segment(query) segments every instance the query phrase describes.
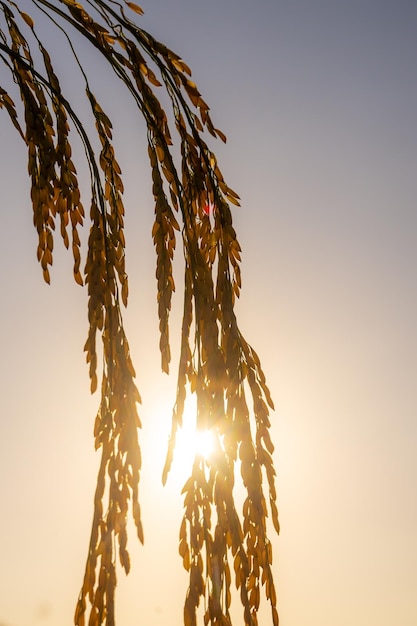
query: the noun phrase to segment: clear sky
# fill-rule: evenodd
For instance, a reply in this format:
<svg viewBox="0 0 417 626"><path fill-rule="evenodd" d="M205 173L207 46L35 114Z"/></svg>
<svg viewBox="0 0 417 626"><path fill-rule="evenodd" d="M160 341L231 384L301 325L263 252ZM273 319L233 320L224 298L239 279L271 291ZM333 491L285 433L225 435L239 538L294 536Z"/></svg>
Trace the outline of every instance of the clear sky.
<svg viewBox="0 0 417 626"><path fill-rule="evenodd" d="M227 146L213 145L229 185L241 194L242 206L233 213L243 252L243 290L237 311L244 334L259 353L278 410L272 415L282 534L273 540L275 573L282 626L414 626L417 622L417 286L417 5L414 0L211 0L143 0L142 26L183 56L212 111L213 120L228 136ZM36 237L32 225L24 149L4 114L0 114L0 174L1 198L0 263L2 277L0 410L0 626L52 626L71 623L87 551L98 457L93 450L92 426L99 399L89 395L88 373L82 350L87 330L85 293L72 283L70 256L57 253L51 287L44 286L36 258ZM119 158L126 180L127 239L131 297L126 323L142 398L144 465L141 496L146 546L131 545L135 563L128 579L119 573L118 626L181 626L186 580L176 548L182 501L179 490L183 468L177 467L164 490L160 478L174 395L175 367L169 380L159 372L154 263L150 232L153 212L142 127L115 83L106 79L102 63L92 54L90 64L95 73L94 90L115 123ZM65 48L58 48L58 60L68 89L75 98L79 84ZM174 304L172 335L178 333L181 297Z"/></svg>

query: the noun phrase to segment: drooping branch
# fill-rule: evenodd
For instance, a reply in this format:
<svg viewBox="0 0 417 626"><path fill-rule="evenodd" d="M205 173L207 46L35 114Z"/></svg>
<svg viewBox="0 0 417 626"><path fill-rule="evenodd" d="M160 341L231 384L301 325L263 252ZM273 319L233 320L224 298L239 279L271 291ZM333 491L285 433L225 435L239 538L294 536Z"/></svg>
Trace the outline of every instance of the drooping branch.
<svg viewBox="0 0 417 626"><path fill-rule="evenodd" d="M22 102L24 124L19 119L19 111L6 88L0 87L0 104L27 145L34 223L38 236L38 259L48 283L53 259L54 232L57 221L65 247L72 246L75 282L87 285L89 330L85 347L93 393L97 387L97 335L102 339L101 401L94 428L96 447L102 454L94 503L94 516L84 579L75 614L75 626L84 626L88 607L88 625L113 626L117 556L126 573L130 569L126 524L131 509L140 541L144 541L138 497L141 456L138 440L139 418L136 407L140 400L120 307L128 302L128 283L125 267L123 181L112 141L112 124L94 94L68 32L75 29L103 57L133 100L146 124L155 210L152 233L156 254L157 293L162 371L169 372L170 360L169 316L174 288L173 267L177 234L180 230L184 259L184 305L176 398L172 418L172 428L162 480L166 481L174 452L176 434L181 425L188 386L197 399L197 428L214 432L217 451L207 459L196 456L191 475L184 487L184 515L180 531L180 553L190 577L184 608L184 626L197 624L197 607L204 600L204 624L231 625L230 609L233 568L246 626L256 626L262 585L271 606L273 625L278 624L267 518L269 511L275 531L279 531L269 414L273 405L258 356L240 333L233 305L241 290L240 247L232 222L231 205L239 205L239 197L226 183L214 155L203 138L204 131L225 141L225 135L213 126L208 106L191 78L190 68L179 56L138 26L129 16L127 8L140 16L143 10L129 1L90 0L83 6L74 0L31 0L32 10L62 31L82 75L101 152L96 155L90 133L63 92L50 55L38 35L35 21L12 0L0 0L0 55L7 73L16 85ZM70 126L81 137L91 181L90 215L85 217L71 147ZM79 230L87 219L90 225L86 263L82 274ZM236 508L233 489L238 467L246 494L241 515ZM168 116L157 94L164 87L173 111ZM38 46L40 61L32 53L30 44ZM176 166L175 147L180 149L180 166ZM266 477L269 505L262 489Z"/></svg>

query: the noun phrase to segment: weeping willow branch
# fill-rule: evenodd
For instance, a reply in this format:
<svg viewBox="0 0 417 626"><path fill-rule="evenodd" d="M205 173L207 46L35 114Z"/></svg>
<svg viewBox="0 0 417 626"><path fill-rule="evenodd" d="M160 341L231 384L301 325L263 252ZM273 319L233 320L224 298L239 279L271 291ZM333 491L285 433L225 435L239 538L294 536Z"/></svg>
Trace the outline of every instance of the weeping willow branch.
<svg viewBox="0 0 417 626"><path fill-rule="evenodd" d="M240 333L233 305L241 290L240 247L232 222L231 205L239 205L239 197L226 183L214 155L203 138L204 131L226 142L224 134L213 126L208 106L191 78L190 68L179 56L138 26L132 15L141 16L142 8L128 1L90 0L82 5L74 0L32 0L25 3L25 9L32 7L31 16L12 0L0 0L0 57L2 61L0 105L27 146L33 220L38 236L37 254L46 282L50 282L56 224L65 246L72 249L75 282L88 288L88 333L85 347L92 393L98 388L97 336L102 338L101 399L94 427L95 447L101 451L91 535L84 577L75 612L75 626L114 626L117 559L128 574L127 519L131 512L140 542L144 542L139 502L141 458L138 436L140 421L137 409L140 400L121 311L128 302L128 281L125 269L123 179L114 151L111 122L95 96L70 34L76 31L101 54L133 100L146 124L155 216L152 234L155 247L161 367L167 374L171 363L169 317L174 290L173 261L179 232L184 256L184 302L176 396L172 417L172 427L162 479L166 482L175 449L176 433L181 426L188 387L197 398L197 429L212 430L216 443L215 453L206 459L197 455L189 478L183 488L184 514L180 529L179 552L190 577L184 605L184 626L196 626L199 605L203 602L204 624L231 626L232 574L239 593L245 626L257 626L262 587L271 606L272 624L278 626L277 602L272 570L272 551L266 519L270 513L275 531L279 531L269 414L273 404L257 354ZM65 37L83 78L100 151L94 150L92 135L63 92L50 55L38 33L35 22L47 19ZM91 188L89 217L85 215L75 166L72 159L70 127L78 133L84 148ZM82 272L79 230L87 219L90 226L85 266ZM236 508L233 490L239 467L245 494L242 514ZM156 93L164 88L172 108L169 117ZM22 102L17 106L4 82L8 77ZM175 144L179 149L179 163L176 167Z"/></svg>

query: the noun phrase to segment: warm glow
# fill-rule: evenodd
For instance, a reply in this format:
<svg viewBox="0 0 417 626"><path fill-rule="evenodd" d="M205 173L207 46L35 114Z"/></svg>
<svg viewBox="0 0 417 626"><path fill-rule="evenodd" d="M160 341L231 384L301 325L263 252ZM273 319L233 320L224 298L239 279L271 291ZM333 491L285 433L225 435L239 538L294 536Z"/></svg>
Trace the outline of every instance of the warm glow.
<svg viewBox="0 0 417 626"><path fill-rule="evenodd" d="M196 456L200 456L207 460L214 451L215 443L215 432L212 430L202 430L196 428L196 407L194 398L188 398L185 407L183 419L183 426L177 431L175 448L172 467L172 472L182 479L184 479L190 475L192 466Z"/></svg>
<svg viewBox="0 0 417 626"><path fill-rule="evenodd" d="M203 431L198 431L194 433L194 440L193 444L195 449L196 454L198 454L205 458L208 458L214 450L214 435L212 430L205 430Z"/></svg>
<svg viewBox="0 0 417 626"><path fill-rule="evenodd" d="M196 455L199 455L206 459L208 459L214 448L214 433L210 430L196 430L192 427L187 425L180 429L177 434L176 445L174 454L173 469L177 469L180 471L186 471L190 470Z"/></svg>

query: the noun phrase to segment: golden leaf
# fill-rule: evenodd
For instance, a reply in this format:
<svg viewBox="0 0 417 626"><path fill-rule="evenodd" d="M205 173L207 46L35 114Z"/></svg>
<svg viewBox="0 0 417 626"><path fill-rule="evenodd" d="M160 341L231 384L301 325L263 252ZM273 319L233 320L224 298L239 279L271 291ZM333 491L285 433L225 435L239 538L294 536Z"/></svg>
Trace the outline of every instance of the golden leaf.
<svg viewBox="0 0 417 626"><path fill-rule="evenodd" d="M30 28L33 28L34 24L34 22L32 18L26 13L22 11L21 10L20 14L22 18Z"/></svg>
<svg viewBox="0 0 417 626"><path fill-rule="evenodd" d="M129 554L126 549L120 549L119 553L120 559L121 564L127 574L129 573L130 569L130 558Z"/></svg>
<svg viewBox="0 0 417 626"><path fill-rule="evenodd" d="M90 391L92 394L96 391L97 387L97 377L95 373L94 372L91 376L91 372L90 370L91 380L90 387Z"/></svg>
<svg viewBox="0 0 417 626"><path fill-rule="evenodd" d="M189 571L190 569L190 554L187 547L187 551L183 557L183 566L186 571Z"/></svg>
<svg viewBox="0 0 417 626"><path fill-rule="evenodd" d="M148 68L147 77L150 83L157 87L161 86L161 84L156 77L154 73L151 69Z"/></svg>
<svg viewBox="0 0 417 626"><path fill-rule="evenodd" d="M178 58L171 58L172 63L176 69L185 73L186 73L191 76L191 70L189 67L182 59Z"/></svg>
<svg viewBox="0 0 417 626"><path fill-rule="evenodd" d="M272 499L270 502L271 509L273 525L276 532L279 534L280 530L280 527L278 517L278 511L275 503Z"/></svg>
<svg viewBox="0 0 417 626"><path fill-rule="evenodd" d="M225 144L227 142L227 138L225 134L221 131L220 130L215 128L214 131L220 138Z"/></svg>
<svg viewBox="0 0 417 626"><path fill-rule="evenodd" d="M80 284L78 285L83 286L83 280L81 275L79 271L75 272L74 270L74 278L77 284Z"/></svg>
<svg viewBox="0 0 417 626"><path fill-rule="evenodd" d="M229 187L226 192L226 196L229 201L236 206L240 207L240 204L236 196L229 193L230 191Z"/></svg>
<svg viewBox="0 0 417 626"><path fill-rule="evenodd" d="M143 9L138 5L132 2L128 1L126 1L127 6L133 11L139 15L143 15L144 13Z"/></svg>

